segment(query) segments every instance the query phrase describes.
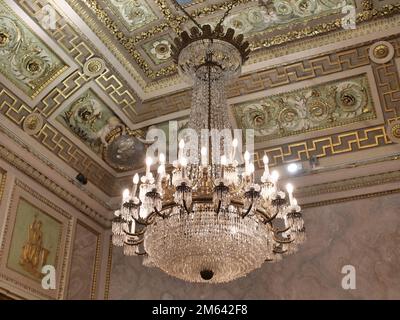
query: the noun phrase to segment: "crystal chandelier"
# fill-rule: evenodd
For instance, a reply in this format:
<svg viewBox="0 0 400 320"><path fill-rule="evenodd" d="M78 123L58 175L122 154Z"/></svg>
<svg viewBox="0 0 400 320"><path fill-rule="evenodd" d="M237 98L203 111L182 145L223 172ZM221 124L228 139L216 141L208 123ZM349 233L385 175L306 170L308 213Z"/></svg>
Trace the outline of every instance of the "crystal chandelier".
<svg viewBox="0 0 400 320"><path fill-rule="evenodd" d="M235 37L233 28L224 32L220 22L214 29L209 25L200 26L196 23L189 33L185 31L175 40L174 59L182 76L194 82L189 126L201 136L199 150L190 154L185 153L185 142L180 140L178 160L174 162L172 172L166 173L166 156L160 153L157 174L151 172L153 158L146 158L146 173L140 178L138 174L134 176L132 190L124 190L121 208L117 210L112 224L113 244L122 248L126 256L144 256L144 265L157 267L172 276L191 282L223 283L242 277L261 266L265 262L279 261L284 256L296 252L298 247L305 239L305 229L299 205L293 195L293 185L287 184L285 193L279 189L278 173L269 171L267 155L263 159L265 170L258 184L255 178L255 168L249 152L244 153L244 165L239 165L240 156L237 152L238 142L235 138L228 147L219 141L213 141L212 130L229 129L225 91L226 83L240 75L242 65L247 59L250 52L248 43L243 41L243 34Z"/></svg>

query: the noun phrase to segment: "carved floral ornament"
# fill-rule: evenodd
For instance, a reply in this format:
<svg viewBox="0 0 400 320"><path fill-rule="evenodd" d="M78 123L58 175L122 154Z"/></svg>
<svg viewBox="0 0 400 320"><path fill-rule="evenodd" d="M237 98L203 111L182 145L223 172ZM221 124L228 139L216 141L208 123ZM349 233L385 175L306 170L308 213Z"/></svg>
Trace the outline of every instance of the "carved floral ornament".
<svg viewBox="0 0 400 320"><path fill-rule="evenodd" d="M141 0L108 0L121 17L122 17L123 21L130 31L136 30L157 19L157 17L145 1Z"/></svg>
<svg viewBox="0 0 400 320"><path fill-rule="evenodd" d="M32 113L26 117L23 123L23 130L30 135L35 135L40 132L43 126L44 122L44 120L42 116L38 113Z"/></svg>
<svg viewBox="0 0 400 320"><path fill-rule="evenodd" d="M95 57L86 61L83 68L84 74L90 77L95 77L99 76L103 73L106 68L106 65L103 59L96 57Z"/></svg>
<svg viewBox="0 0 400 320"><path fill-rule="evenodd" d="M35 89L47 77L53 72L56 66L48 52L34 40L27 37L18 22L4 14L0 14L0 59L2 62L2 68L14 78L20 81L31 89Z"/></svg>
<svg viewBox="0 0 400 320"><path fill-rule="evenodd" d="M394 51L395 51L391 43L386 41L379 41L371 45L371 46L369 50L369 56L372 61L378 64L384 64L390 61L394 56Z"/></svg>
<svg viewBox="0 0 400 320"><path fill-rule="evenodd" d="M153 56L159 60L166 60L171 57L171 45L168 40L163 40L153 42L152 45L152 47L150 51Z"/></svg>
<svg viewBox="0 0 400 320"><path fill-rule="evenodd" d="M391 141L395 143L400 143L400 121L398 120L388 124L387 129L387 133Z"/></svg>
<svg viewBox="0 0 400 320"><path fill-rule="evenodd" d="M367 89L368 85L365 78L359 77L349 81L345 81L329 85L325 85L265 98L261 100L237 105L234 108L239 127L255 129L256 138L265 136L280 137L310 130L315 130L322 127L332 127L340 124L345 123L368 119L374 116L374 111L371 107L371 100L370 95Z"/></svg>

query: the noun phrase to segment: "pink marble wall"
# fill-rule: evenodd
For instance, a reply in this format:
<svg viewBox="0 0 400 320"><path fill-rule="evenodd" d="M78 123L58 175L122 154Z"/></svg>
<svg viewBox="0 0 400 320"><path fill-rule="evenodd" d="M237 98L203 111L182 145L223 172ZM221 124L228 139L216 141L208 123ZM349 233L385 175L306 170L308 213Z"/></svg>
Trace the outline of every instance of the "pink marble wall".
<svg viewBox="0 0 400 320"><path fill-rule="evenodd" d="M247 277L225 285L194 285L172 278L157 270L141 266L141 258L132 258L124 257L119 249L114 249L110 291L110 299L367 299L400 299L400 195L394 195L349 202L309 209L305 212L308 240L298 253L288 257L276 264L267 264ZM341 286L343 275L341 271L343 265L353 265L356 269L356 290L343 290Z"/></svg>

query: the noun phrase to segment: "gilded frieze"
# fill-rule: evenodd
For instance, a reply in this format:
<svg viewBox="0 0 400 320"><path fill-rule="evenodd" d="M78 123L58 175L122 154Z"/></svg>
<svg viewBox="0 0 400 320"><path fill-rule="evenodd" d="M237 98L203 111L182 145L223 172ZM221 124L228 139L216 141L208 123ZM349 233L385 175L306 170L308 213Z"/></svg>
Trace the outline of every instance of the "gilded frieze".
<svg viewBox="0 0 400 320"><path fill-rule="evenodd" d="M123 24L128 31L131 32L143 27L152 22L158 19L156 15L146 1L142 0L105 0L105 4L107 5Z"/></svg>
<svg viewBox="0 0 400 320"><path fill-rule="evenodd" d="M366 74L348 79L325 84L267 97L257 100L243 103L233 106L234 114L239 128L248 129L254 129L256 142L299 134L305 132L330 128L372 119L376 116Z"/></svg>
<svg viewBox="0 0 400 320"><path fill-rule="evenodd" d="M93 151L99 155L102 151L102 145L105 138L108 133L121 124L120 120L104 103L93 91L88 90L58 115L56 119L73 133Z"/></svg>

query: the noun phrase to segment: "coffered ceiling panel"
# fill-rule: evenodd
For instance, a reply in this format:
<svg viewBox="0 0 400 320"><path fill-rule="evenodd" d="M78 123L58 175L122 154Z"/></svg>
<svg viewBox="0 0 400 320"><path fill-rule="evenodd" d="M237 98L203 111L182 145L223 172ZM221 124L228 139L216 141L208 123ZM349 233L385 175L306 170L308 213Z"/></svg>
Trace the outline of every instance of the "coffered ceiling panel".
<svg viewBox="0 0 400 320"><path fill-rule="evenodd" d="M305 132L319 130L339 126L344 126L352 123L377 118L368 81L367 74L327 83L309 88L301 89L264 98L234 105L233 110L238 127L244 129L253 129L256 143L292 135L297 135Z"/></svg>
<svg viewBox="0 0 400 320"><path fill-rule="evenodd" d="M31 98L35 97L63 72L69 67L45 44L45 43L34 34L30 28L13 13L4 3L0 2L0 70L1 74Z"/></svg>
<svg viewBox="0 0 400 320"><path fill-rule="evenodd" d="M89 89L82 94L65 109L60 111L56 118L56 120L68 129L89 147L94 152L99 155L101 155L102 149L102 144L107 134L114 128L122 124L121 120L113 112L93 91Z"/></svg>

